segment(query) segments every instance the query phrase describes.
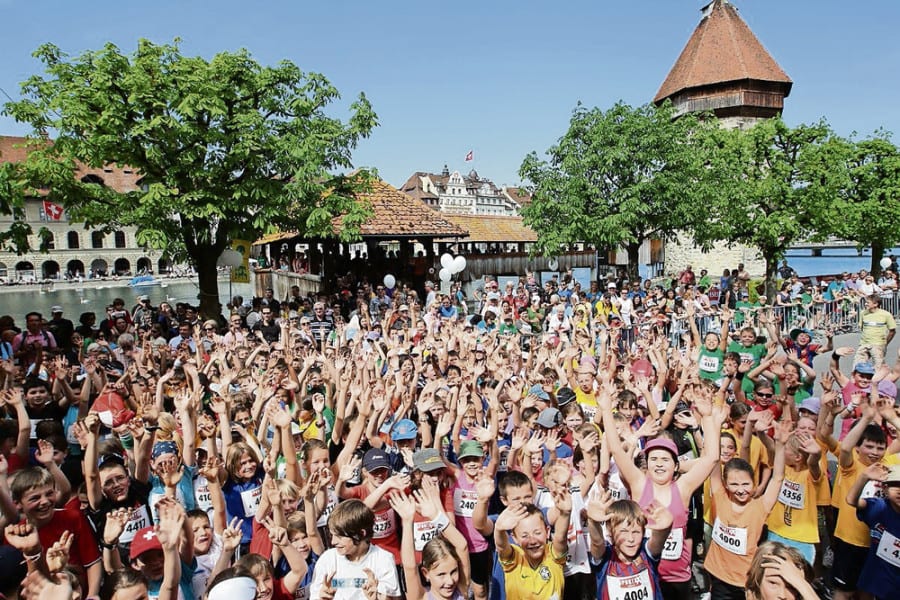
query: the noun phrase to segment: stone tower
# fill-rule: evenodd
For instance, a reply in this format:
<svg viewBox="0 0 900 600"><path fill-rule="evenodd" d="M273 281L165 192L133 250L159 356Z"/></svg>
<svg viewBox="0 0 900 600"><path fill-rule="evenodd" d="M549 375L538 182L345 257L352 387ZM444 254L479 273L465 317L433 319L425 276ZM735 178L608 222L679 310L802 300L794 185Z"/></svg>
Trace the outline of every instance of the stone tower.
<svg viewBox="0 0 900 600"><path fill-rule="evenodd" d="M767 51L740 16L736 7L727 0L714 0L703 8L700 21L654 98L656 105L670 99L679 114L692 112L711 111L720 119L722 126L730 128L747 128L762 120L782 114L785 99L791 91L792 81ZM703 253L682 236L678 244L666 244L666 272L679 271L690 263L696 270L707 267L712 275L719 275L724 268L734 268L742 261L753 276L764 275L764 263L754 249L745 247L717 248L713 253Z"/></svg>

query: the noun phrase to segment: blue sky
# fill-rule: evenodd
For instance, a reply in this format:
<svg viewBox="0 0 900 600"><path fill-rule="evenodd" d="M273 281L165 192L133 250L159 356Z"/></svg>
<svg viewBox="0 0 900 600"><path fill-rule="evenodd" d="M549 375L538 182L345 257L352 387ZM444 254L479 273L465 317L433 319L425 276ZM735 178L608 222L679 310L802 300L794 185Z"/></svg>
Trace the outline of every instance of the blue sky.
<svg viewBox="0 0 900 600"><path fill-rule="evenodd" d="M705 0L560 0L556 2L524 0L403 1L399 0L247 1L158 0L154 2L116 1L0 0L0 12L6 25L0 40L0 88L17 98L20 82L40 68L30 53L42 42L53 42L71 55L112 42L130 53L141 36L162 44L180 36L184 53L211 56L220 51L247 47L258 61L269 64L288 58L304 70L324 73L345 97L332 113L342 115L347 103L364 90L379 116L380 126L354 153L355 165L376 167L384 180L397 186L416 170L439 171L444 164L465 171L472 167L499 184L516 184L522 159L530 150L544 151L564 133L576 102L607 108L619 100L635 105L650 102L696 25ZM880 0L856 3L832 0L735 0L743 18L795 83L783 115L791 125L826 118L839 134L868 134L880 127L900 134L900 49L895 32L900 20L900 1ZM0 134L25 134L23 126L0 116ZM469 149L475 150L475 163L463 163Z"/></svg>

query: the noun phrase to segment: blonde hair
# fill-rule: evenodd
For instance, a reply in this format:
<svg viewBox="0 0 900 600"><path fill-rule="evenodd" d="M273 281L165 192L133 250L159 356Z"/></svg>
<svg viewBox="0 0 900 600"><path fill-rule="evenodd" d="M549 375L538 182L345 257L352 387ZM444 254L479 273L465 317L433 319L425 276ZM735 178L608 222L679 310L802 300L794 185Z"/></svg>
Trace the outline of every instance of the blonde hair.
<svg viewBox="0 0 900 600"><path fill-rule="evenodd" d="M758 546L749 570L746 585L746 591L751 594L753 598L760 598L760 593L766 569L762 566L767 556L773 555L791 562L802 571L807 582L813 580L813 569L797 549L775 541L768 541Z"/></svg>
<svg viewBox="0 0 900 600"><path fill-rule="evenodd" d="M610 534L614 536L615 530L623 526L633 524L645 529L647 522L647 518L637 501L627 500L618 500L612 503L607 514L608 515L607 526Z"/></svg>

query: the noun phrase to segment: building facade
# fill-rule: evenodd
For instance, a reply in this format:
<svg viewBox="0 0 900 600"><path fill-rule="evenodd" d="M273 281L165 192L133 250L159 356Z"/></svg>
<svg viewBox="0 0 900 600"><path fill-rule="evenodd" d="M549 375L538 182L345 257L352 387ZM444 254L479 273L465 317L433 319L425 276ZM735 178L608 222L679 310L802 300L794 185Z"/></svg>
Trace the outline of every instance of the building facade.
<svg viewBox="0 0 900 600"><path fill-rule="evenodd" d="M109 232L86 228L83 223L70 221L64 207L48 202L39 197L25 199L25 220L33 232L29 237L29 244L33 250L20 256L10 251L0 254L0 282L11 283L84 277L127 276L143 272L165 272L170 265L169 261L160 258L159 253L143 249L135 242L136 228L125 227ZM140 176L131 169L108 166L101 169L79 169L77 176L85 182L109 186L122 193L140 188ZM27 155L25 138L0 135L0 162L22 162ZM48 252L40 252L41 239L39 232L43 229L47 231ZM0 214L0 227L8 229L13 222L13 216Z"/></svg>
<svg viewBox="0 0 900 600"><path fill-rule="evenodd" d="M451 172L446 165L441 173L416 172L400 187L401 191L418 199L434 209L446 214L473 215L516 216L520 207L516 188L509 189L498 187L489 179L480 177L473 168L466 176L455 170Z"/></svg>

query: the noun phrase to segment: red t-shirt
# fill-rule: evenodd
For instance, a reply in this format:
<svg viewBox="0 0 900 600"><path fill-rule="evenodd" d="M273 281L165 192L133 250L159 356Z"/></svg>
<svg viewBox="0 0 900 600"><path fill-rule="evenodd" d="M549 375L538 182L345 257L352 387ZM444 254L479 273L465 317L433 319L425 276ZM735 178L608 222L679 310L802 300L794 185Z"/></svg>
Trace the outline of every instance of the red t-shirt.
<svg viewBox="0 0 900 600"><path fill-rule="evenodd" d="M375 522L372 543L389 552L394 556L395 564L401 564L400 550L401 546L401 540L399 527L400 523L395 512L383 497L373 510L375 514ZM350 488L346 488L344 492L347 498L354 498L364 501L370 493L367 485L363 484Z"/></svg>

